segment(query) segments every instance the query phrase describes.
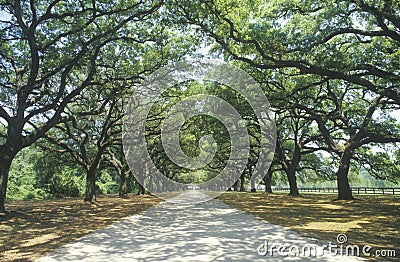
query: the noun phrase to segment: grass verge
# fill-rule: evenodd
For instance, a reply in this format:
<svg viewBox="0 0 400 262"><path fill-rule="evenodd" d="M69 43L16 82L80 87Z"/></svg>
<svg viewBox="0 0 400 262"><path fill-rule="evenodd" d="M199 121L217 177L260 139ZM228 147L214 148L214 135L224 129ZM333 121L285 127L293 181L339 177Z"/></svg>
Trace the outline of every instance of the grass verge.
<svg viewBox="0 0 400 262"><path fill-rule="evenodd" d="M11 212L7 214L0 214L0 261L31 261L39 257L63 244L73 241L86 234L98 229L103 228L115 221L127 216L139 213L160 202L158 198L149 195L135 196L131 196L127 199L121 198L115 195L104 195L98 197L94 204L86 203L80 198L74 198L50 200L16 201L8 203L7 207Z"/></svg>
<svg viewBox="0 0 400 262"><path fill-rule="evenodd" d="M348 238L347 244L352 245L368 245L372 246L372 254L377 250L396 250L396 256L395 260L400 258L400 197L356 195L357 199L352 201L332 201L337 195L321 194L305 194L299 197L292 197L282 194L275 194L236 192L228 192L221 195L218 199L238 209L252 214L256 217L274 224L290 228L305 236L315 238L321 243L325 244L329 242L336 245L336 236L340 233L346 234ZM380 259L370 257L371 260L383 261Z"/></svg>

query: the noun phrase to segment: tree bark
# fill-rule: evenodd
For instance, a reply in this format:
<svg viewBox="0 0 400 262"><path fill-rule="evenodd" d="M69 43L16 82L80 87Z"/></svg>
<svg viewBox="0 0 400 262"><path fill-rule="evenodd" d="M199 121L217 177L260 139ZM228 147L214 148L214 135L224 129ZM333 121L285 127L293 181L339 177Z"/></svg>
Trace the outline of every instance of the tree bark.
<svg viewBox="0 0 400 262"><path fill-rule="evenodd" d="M86 185L85 196L84 201L91 202L93 202L93 198L95 194L95 182L96 178L95 174L95 170L91 169L88 169L86 177Z"/></svg>
<svg viewBox="0 0 400 262"><path fill-rule="evenodd" d="M297 181L296 177L295 170L294 168L291 168L286 172L290 188L290 191L289 195L292 196L299 196L299 193L297 185Z"/></svg>
<svg viewBox="0 0 400 262"><path fill-rule="evenodd" d="M137 184L139 185L138 194L138 195L145 194L145 189L142 185L141 183Z"/></svg>
<svg viewBox="0 0 400 262"><path fill-rule="evenodd" d="M352 157L352 151L346 147L341 157L340 162L339 168L336 175L337 175L338 196L338 200L352 200L354 199L349 183L348 178L348 174L350 166L350 162Z"/></svg>
<svg viewBox="0 0 400 262"><path fill-rule="evenodd" d="M297 132L295 132L295 145L293 153L291 160L286 159L284 148L283 150L282 146L278 139L277 142L277 155L279 159L281 165L287 177L290 189L290 191L289 195L292 196L298 196L299 194L297 184L296 174L296 170L300 161L301 161L301 145L298 143Z"/></svg>
<svg viewBox="0 0 400 262"><path fill-rule="evenodd" d="M0 158L0 213L6 213L5 204L7 187L8 179L9 172L13 158L14 157L9 155L5 154Z"/></svg>
<svg viewBox="0 0 400 262"><path fill-rule="evenodd" d="M285 170L286 172L290 188L290 192L289 195L292 196L299 196L298 186L297 185L296 170L301 160L301 147L299 143L297 141L297 135L295 135L296 139L295 146L291 162L287 169Z"/></svg>
<svg viewBox="0 0 400 262"><path fill-rule="evenodd" d="M240 177L241 184L240 187L240 192L244 192L245 190L244 182L245 178L245 174L243 172Z"/></svg>
<svg viewBox="0 0 400 262"><path fill-rule="evenodd" d="M253 192L256 192L255 182L254 179L250 178L250 186L251 190L249 191Z"/></svg>
<svg viewBox="0 0 400 262"><path fill-rule="evenodd" d="M128 193L128 188L127 184L130 173L130 169L129 171L122 173L120 177L120 181L119 196L122 197L126 197Z"/></svg>
<svg viewBox="0 0 400 262"><path fill-rule="evenodd" d="M233 189L234 191L238 191L238 181L239 183L238 179L233 185Z"/></svg>
<svg viewBox="0 0 400 262"><path fill-rule="evenodd" d="M267 193L273 193L271 185L272 173L269 169L267 173L264 177L265 188L265 192Z"/></svg>

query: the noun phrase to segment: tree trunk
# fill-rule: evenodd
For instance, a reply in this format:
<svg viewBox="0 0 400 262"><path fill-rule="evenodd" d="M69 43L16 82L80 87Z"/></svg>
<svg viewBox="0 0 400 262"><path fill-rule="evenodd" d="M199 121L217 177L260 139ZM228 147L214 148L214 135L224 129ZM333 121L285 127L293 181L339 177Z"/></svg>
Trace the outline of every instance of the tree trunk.
<svg viewBox="0 0 400 262"><path fill-rule="evenodd" d="M143 184L139 183L138 195L145 194L145 188L141 185Z"/></svg>
<svg viewBox="0 0 400 262"><path fill-rule="evenodd" d="M274 193L272 192L271 181L272 177L272 173L269 169L268 171L264 178L265 188L265 192L268 193Z"/></svg>
<svg viewBox="0 0 400 262"><path fill-rule="evenodd" d="M297 185L296 170L301 160L301 146L298 142L297 137L297 132L295 135L296 139L295 146L292 158L292 160L286 171L290 189L290 191L289 195L292 196L299 196L298 186Z"/></svg>
<svg viewBox="0 0 400 262"><path fill-rule="evenodd" d="M250 178L250 186L251 190L249 191L253 192L256 192L255 182L253 178Z"/></svg>
<svg viewBox="0 0 400 262"><path fill-rule="evenodd" d="M241 184L240 187L240 192L244 192L245 190L244 182L245 178L245 174L243 172L240 177Z"/></svg>
<svg viewBox="0 0 400 262"><path fill-rule="evenodd" d="M122 173L120 177L120 181L119 196L122 197L126 197L128 192L127 188L128 188L127 184L128 178L130 174L130 171L129 171Z"/></svg>
<svg viewBox="0 0 400 262"><path fill-rule="evenodd" d="M348 175L352 153L347 147L341 156L339 168L336 175L337 175L338 196L338 200L350 200L354 199L349 183L348 179Z"/></svg>
<svg viewBox="0 0 400 262"><path fill-rule="evenodd" d="M238 181L239 183L238 179L233 185L233 189L234 191L238 191Z"/></svg>
<svg viewBox="0 0 400 262"><path fill-rule="evenodd" d="M6 212L5 205L7 187L8 179L9 172L13 158L12 156L4 154L0 159L0 213L2 213Z"/></svg>
<svg viewBox="0 0 400 262"><path fill-rule="evenodd" d="M142 163L140 166L140 170L141 174L139 176L140 180L138 180L139 184L138 193L138 195L145 194L145 187L144 189L145 182L147 175L147 167L145 163Z"/></svg>
<svg viewBox="0 0 400 262"><path fill-rule="evenodd" d="M290 188L290 192L289 195L292 196L299 196L299 193L297 185L297 181L295 171L295 169L291 168L286 172Z"/></svg>
<svg viewBox="0 0 400 262"><path fill-rule="evenodd" d="M95 194L95 182L96 178L95 174L95 170L89 169L87 170L86 179L86 185L85 196L84 201L93 202L93 198Z"/></svg>

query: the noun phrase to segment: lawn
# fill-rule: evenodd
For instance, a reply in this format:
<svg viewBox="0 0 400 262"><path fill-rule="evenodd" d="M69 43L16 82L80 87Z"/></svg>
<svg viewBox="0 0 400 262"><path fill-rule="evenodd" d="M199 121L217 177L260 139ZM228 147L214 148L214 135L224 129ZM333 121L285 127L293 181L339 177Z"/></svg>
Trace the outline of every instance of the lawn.
<svg viewBox="0 0 400 262"><path fill-rule="evenodd" d="M160 202L158 198L148 195L136 196L134 195L126 199L122 199L115 195L104 195L97 198L98 202L92 204L86 203L80 198L74 198L50 200L16 201L8 203L7 208L11 211L8 215L0 214L0 261L13 261L18 260L27 261L35 259L61 245L72 241L84 235L97 229L103 228L115 221L127 216L139 213Z"/></svg>
<svg viewBox="0 0 400 262"><path fill-rule="evenodd" d="M319 242L324 244L330 242L336 245L336 237L339 233L343 233L347 235L349 245L369 245L373 247L373 252L378 249L396 249L397 260L400 255L400 197L388 196L356 195L357 199L352 201L332 201L337 195L323 194L304 194L300 197L291 197L284 194L274 194L238 192L228 192L221 195L218 199L236 208L249 213L260 219L292 229L303 235L317 239Z"/></svg>

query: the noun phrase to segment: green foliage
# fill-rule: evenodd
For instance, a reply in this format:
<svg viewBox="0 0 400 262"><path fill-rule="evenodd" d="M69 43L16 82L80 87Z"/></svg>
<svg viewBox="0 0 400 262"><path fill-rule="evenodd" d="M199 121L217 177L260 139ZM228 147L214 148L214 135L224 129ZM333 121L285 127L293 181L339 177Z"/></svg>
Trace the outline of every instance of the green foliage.
<svg viewBox="0 0 400 262"><path fill-rule="evenodd" d="M48 139L59 146L51 146L40 140L38 144L21 151L13 162L8 181L8 199L21 199L76 196L84 194L85 172L94 166L97 177L97 193L117 193L121 174L126 168L120 147L122 108L122 99L129 96L135 87L144 77L163 65L183 58L201 46L210 46L211 56L222 57L251 74L262 87L275 111L280 150L276 155L272 185L287 184L283 166L295 165L300 185L334 185L341 156L346 149L352 152L351 168L348 175L352 185L393 185L400 180L400 126L398 118L400 107L400 70L399 1L295 0L244 0L189 1L167 0L161 9L157 1L149 1L136 5L137 1L103 1L56 2L48 9L49 2L43 1L33 3L34 11L28 1L17 1L21 6L5 3L0 6L2 12L10 14L10 20L1 22L1 61L0 120L0 150L9 151L11 141L15 143L14 151L29 146L47 133ZM227 130L218 119L204 115L192 117L184 124L179 137L182 150L190 157L198 156L201 151L199 140L206 135L212 135L217 144L217 154L206 168L194 171L182 169L167 157L162 147L160 132L165 117L174 104L192 95L205 94L218 96L232 105L246 122L250 136L251 154L245 175L251 176L251 167L258 159L259 128L254 112L242 96L228 87L213 83L192 81L169 88L151 110L146 133L149 152L157 167L165 174L183 183L199 183L211 179L223 169L230 154L231 144ZM121 165L114 170L106 163L111 157L106 150L114 150ZM131 190L137 185L132 178L129 182ZM7 133L11 127L20 133ZM293 159L296 153L301 154L301 159Z"/></svg>
<svg viewBox="0 0 400 262"><path fill-rule="evenodd" d="M59 173L54 173L45 185L45 189L51 196L56 197L77 197L82 195L84 191L84 180L82 175L78 175L75 173L76 171L71 170L69 171L62 171Z"/></svg>
<svg viewBox="0 0 400 262"><path fill-rule="evenodd" d="M175 181L186 184L199 184L204 182L212 178L210 175L210 172L204 171L205 170L201 170L199 171L190 172L179 174L175 179Z"/></svg>
<svg viewBox="0 0 400 262"><path fill-rule="evenodd" d="M9 176L8 188L9 192L8 197L9 200L36 199L48 198L51 195L46 192L44 187L37 186L36 178L36 174L34 164L36 160L40 157L40 153L36 152L30 148L26 148L19 153L16 157L12 164Z"/></svg>
<svg viewBox="0 0 400 262"><path fill-rule="evenodd" d="M113 175L106 169L102 169L97 179L96 186L97 184L97 194L114 194L118 193L119 187L118 178L120 177L117 175Z"/></svg>
<svg viewBox="0 0 400 262"><path fill-rule="evenodd" d="M173 163L168 157L164 151L160 135L163 122L167 116L169 118L168 112L176 102L181 102L185 103L185 98L201 94L219 97L234 107L247 124L247 130L250 135L249 138L245 137L242 139L249 139L251 148L251 163L255 162L259 148L260 138L259 124L252 108L243 96L231 88L223 85L206 81L189 81L170 88L165 92L160 100L155 102L151 109L147 120L146 127L147 148L156 166L161 170L167 170L175 174L173 180L179 181L185 183L199 183L209 180L222 171L227 163L231 152L231 145L230 136L228 130L231 127L225 127L222 122L215 117L205 114L196 115L188 119L179 131L179 142L182 150L188 157L196 157L201 153L200 142L201 138L205 136L212 136L216 144L216 153L211 162L202 169L193 171L182 168ZM207 103L198 103L206 113L209 109ZM249 163L248 168L253 165Z"/></svg>
<svg viewBox="0 0 400 262"><path fill-rule="evenodd" d="M9 189L8 200L35 199L69 197L75 197L82 196L85 191L85 171L78 165L73 164L73 159L68 155L53 151L44 150L36 146L32 146L21 151L17 156L11 168L9 182ZM108 167L104 166L99 173L97 177L97 187L96 194L113 194L118 193L119 187L119 176ZM134 184L130 181L131 185L127 188L133 188Z"/></svg>

